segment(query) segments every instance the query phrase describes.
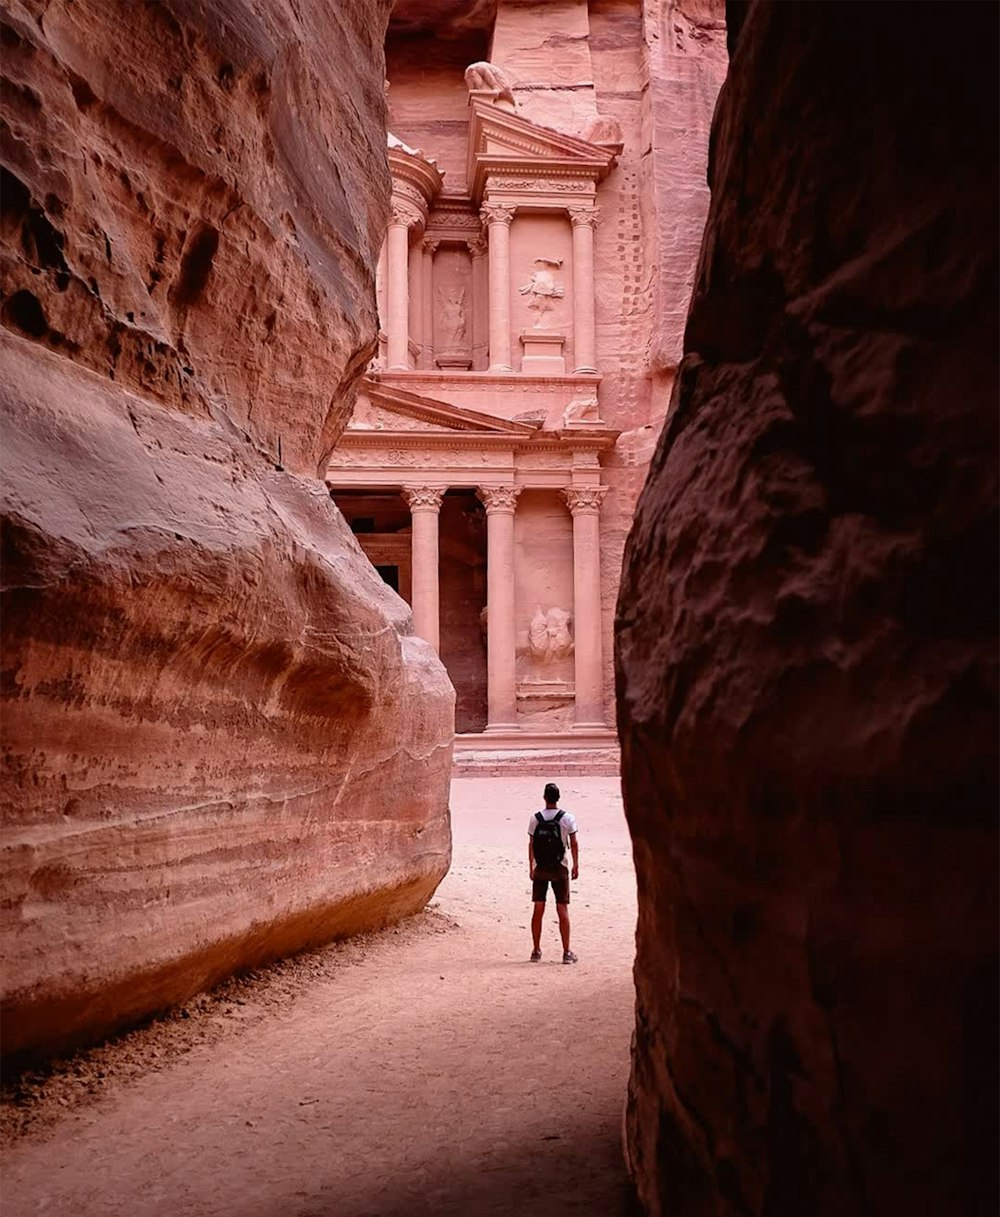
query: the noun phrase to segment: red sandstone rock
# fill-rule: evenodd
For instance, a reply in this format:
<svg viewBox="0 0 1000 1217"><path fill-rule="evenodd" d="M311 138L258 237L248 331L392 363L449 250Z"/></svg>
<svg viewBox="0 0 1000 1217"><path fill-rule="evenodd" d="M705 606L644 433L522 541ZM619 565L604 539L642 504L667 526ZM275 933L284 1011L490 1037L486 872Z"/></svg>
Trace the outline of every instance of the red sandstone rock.
<svg viewBox="0 0 1000 1217"><path fill-rule="evenodd" d="M618 613L618 696L625 796L638 872L637 1028L627 1116L628 1157L649 1214L913 1215L995 1211L996 1011L996 254L995 9L977 4L949 8L962 37L945 36L937 6L866 5L860 26L835 5L750 5L715 118L711 208L679 382L628 546Z"/></svg>
<svg viewBox="0 0 1000 1217"><path fill-rule="evenodd" d="M4 542L4 1051L46 1049L88 1037L186 996L233 970L421 908L446 870L451 849L447 810L454 693L430 649L412 636L410 615L370 568L316 476L351 411L354 379L374 348L374 265L387 211L381 48L388 3L267 3L13 3L4 14L3 276Z"/></svg>

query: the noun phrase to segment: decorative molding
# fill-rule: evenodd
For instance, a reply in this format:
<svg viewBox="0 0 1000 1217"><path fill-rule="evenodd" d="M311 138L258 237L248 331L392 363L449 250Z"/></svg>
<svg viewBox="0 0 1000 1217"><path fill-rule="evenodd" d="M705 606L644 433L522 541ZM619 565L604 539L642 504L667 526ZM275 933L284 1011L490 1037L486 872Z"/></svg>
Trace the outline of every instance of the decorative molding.
<svg viewBox="0 0 1000 1217"><path fill-rule="evenodd" d="M418 510L431 511L437 514L440 510L444 493L444 488L424 486L403 486L403 496L408 504L412 513Z"/></svg>
<svg viewBox="0 0 1000 1217"><path fill-rule="evenodd" d="M582 513L599 512L603 500L609 488L605 486L594 486L592 487L568 488L562 491L563 497L569 509L574 516Z"/></svg>
<svg viewBox="0 0 1000 1217"><path fill-rule="evenodd" d="M471 256L475 259L485 257L488 252L488 239L482 233L465 242Z"/></svg>
<svg viewBox="0 0 1000 1217"><path fill-rule="evenodd" d="M516 507L516 501L522 488L511 485L499 485L497 486L482 486L477 489L477 496L486 508L488 514L497 513L505 513L514 514Z"/></svg>
<svg viewBox="0 0 1000 1217"><path fill-rule="evenodd" d="M593 181L574 178L546 177L505 178L491 175L487 181L486 190L544 192L587 194L593 192ZM549 173L554 172L546 168L545 172Z"/></svg>
<svg viewBox="0 0 1000 1217"><path fill-rule="evenodd" d="M485 203L480 210L480 216L483 223L489 226L500 224L509 227L517 209L515 205L509 204Z"/></svg>

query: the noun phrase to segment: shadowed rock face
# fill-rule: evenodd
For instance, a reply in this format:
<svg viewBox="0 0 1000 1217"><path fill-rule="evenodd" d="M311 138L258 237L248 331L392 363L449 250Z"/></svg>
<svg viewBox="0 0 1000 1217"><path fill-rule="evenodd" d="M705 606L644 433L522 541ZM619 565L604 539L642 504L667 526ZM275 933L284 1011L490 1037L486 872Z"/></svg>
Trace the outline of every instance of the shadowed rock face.
<svg viewBox="0 0 1000 1217"><path fill-rule="evenodd" d="M4 11L3 277L4 681L4 1050L10 1054L74 1043L186 996L233 970L419 909L447 870L452 688L430 648L412 636L410 613L371 570L316 476L351 411L354 381L375 341L374 266L388 205L381 53L388 2L73 3L11 3Z"/></svg>
<svg viewBox="0 0 1000 1217"><path fill-rule="evenodd" d="M942 37L938 5L867 5L860 25L835 5L753 4L745 15L713 127L710 210L678 384L627 550L617 621L617 676L625 797L638 871L637 1026L627 1116L628 1155L644 1207L652 1214L928 1214L995 1211L996 1001L996 251L995 12L990 5L949 6L962 38Z"/></svg>

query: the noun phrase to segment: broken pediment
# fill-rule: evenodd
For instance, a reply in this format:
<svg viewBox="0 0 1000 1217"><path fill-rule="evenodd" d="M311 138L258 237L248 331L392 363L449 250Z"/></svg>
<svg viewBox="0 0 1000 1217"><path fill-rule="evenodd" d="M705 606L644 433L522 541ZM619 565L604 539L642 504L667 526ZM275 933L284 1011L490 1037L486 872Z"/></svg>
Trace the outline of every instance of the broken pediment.
<svg viewBox="0 0 1000 1217"><path fill-rule="evenodd" d="M492 197L495 177L519 175L527 181L554 175L576 179L581 192L593 193L597 183L607 176L614 164L618 145L595 143L541 126L517 114L501 108L474 95L470 99L470 119L467 173L473 199L477 202L482 200L488 182Z"/></svg>
<svg viewBox="0 0 1000 1217"><path fill-rule="evenodd" d="M360 432L378 433L421 432L433 434L462 432L504 436L514 439L530 437L538 430L540 423L516 422L447 403L418 394L382 385L367 379L362 382L355 408L346 430L353 434Z"/></svg>

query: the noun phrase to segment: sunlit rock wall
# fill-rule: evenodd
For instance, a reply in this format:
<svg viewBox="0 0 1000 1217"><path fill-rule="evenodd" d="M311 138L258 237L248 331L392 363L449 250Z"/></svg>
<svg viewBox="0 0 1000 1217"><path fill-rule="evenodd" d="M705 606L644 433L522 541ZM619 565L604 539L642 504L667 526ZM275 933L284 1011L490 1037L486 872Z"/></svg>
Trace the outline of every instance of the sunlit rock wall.
<svg viewBox="0 0 1000 1217"><path fill-rule="evenodd" d="M617 679L625 796L638 872L637 1026L626 1122L628 1157L644 1209L653 1215L780 1214L839 1217L991 1212L996 1210L996 645L996 8L980 4L941 6L866 4L862 23L846 20L844 6L777 3L732 6L743 25L714 122L710 211L677 389L628 545L617 622Z"/></svg>
<svg viewBox="0 0 1000 1217"><path fill-rule="evenodd" d="M3 335L4 627L3 964L5 1052L45 1049L100 1033L274 955L389 920L422 906L446 870L451 849L447 810L454 694L432 650L413 636L408 610L380 583L316 478L351 411L354 381L375 343L374 264L387 213L382 47L389 0L131 4L129 0L10 0L3 15Z"/></svg>

